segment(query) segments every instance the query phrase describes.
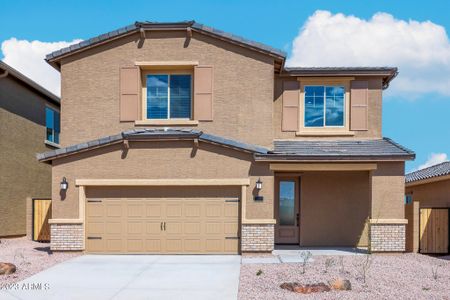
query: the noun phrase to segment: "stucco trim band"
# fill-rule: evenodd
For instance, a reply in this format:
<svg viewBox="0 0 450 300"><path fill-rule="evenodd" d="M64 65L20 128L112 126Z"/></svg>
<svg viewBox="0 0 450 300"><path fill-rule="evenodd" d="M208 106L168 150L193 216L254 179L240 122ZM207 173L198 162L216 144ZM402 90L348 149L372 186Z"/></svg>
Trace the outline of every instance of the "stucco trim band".
<svg viewBox="0 0 450 300"><path fill-rule="evenodd" d="M246 186L250 185L250 180L246 178L241 179L78 179L74 182L78 186L242 186L240 185Z"/></svg>
<svg viewBox="0 0 450 300"><path fill-rule="evenodd" d="M369 220L370 224L408 224L408 220L406 219L371 219Z"/></svg>
<svg viewBox="0 0 450 300"><path fill-rule="evenodd" d="M344 163L346 164L340 163L270 163L270 170L277 171L369 171L377 169L377 163Z"/></svg>

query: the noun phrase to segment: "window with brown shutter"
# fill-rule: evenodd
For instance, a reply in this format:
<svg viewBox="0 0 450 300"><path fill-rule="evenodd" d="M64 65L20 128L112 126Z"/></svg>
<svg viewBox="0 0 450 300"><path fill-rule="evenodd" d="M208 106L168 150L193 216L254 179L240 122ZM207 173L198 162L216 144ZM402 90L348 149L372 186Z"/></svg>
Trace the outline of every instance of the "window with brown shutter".
<svg viewBox="0 0 450 300"><path fill-rule="evenodd" d="M282 112L282 131L298 131L299 125L299 97L300 93L299 88L299 81L283 81Z"/></svg>
<svg viewBox="0 0 450 300"><path fill-rule="evenodd" d="M351 99L350 126L350 130L359 131L363 131L368 130L368 81L358 81L354 80L356 81L351 81Z"/></svg>
<svg viewBox="0 0 450 300"><path fill-rule="evenodd" d="M120 70L120 121L134 121L139 119L139 106L140 108L139 99L139 67L122 67Z"/></svg>
<svg viewBox="0 0 450 300"><path fill-rule="evenodd" d="M213 66L195 66L194 69L194 119L201 121L213 121Z"/></svg>

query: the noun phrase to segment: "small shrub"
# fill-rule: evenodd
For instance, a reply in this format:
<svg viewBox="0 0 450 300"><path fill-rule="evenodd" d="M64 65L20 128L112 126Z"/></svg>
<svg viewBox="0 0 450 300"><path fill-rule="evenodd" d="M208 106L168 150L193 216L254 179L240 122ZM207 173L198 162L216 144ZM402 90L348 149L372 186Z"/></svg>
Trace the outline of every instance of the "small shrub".
<svg viewBox="0 0 450 300"><path fill-rule="evenodd" d="M434 280L438 280L438 266L434 266L436 267L432 267L432 277Z"/></svg>
<svg viewBox="0 0 450 300"><path fill-rule="evenodd" d="M365 254L363 258L360 262L354 263L354 265L356 268L364 284L366 284L367 274L370 268L372 262L372 258L370 254Z"/></svg>
<svg viewBox="0 0 450 300"><path fill-rule="evenodd" d="M344 256L340 256L339 258L339 262L340 268L339 270L341 274L344 274L345 272L344 260Z"/></svg>
<svg viewBox="0 0 450 300"><path fill-rule="evenodd" d="M324 273L328 273L328 270L335 265L336 262L335 261L333 258L327 258L324 263Z"/></svg>
<svg viewBox="0 0 450 300"><path fill-rule="evenodd" d="M303 260L302 265L302 274L305 274L306 272L306 267L308 262L312 256L312 253L309 251L302 251L300 254L300 256L302 259Z"/></svg>
<svg viewBox="0 0 450 300"><path fill-rule="evenodd" d="M259 269L256 274L256 276L259 276L263 274L263 271L260 269Z"/></svg>

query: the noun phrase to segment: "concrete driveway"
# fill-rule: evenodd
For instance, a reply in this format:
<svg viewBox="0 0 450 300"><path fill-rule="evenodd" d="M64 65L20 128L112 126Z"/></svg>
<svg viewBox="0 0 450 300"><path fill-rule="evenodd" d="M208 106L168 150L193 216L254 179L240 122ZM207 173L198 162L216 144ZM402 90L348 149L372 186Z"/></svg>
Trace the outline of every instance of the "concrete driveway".
<svg viewBox="0 0 450 300"><path fill-rule="evenodd" d="M0 299L104 299L236 299L238 292L241 256L202 255L84 255L59 264L29 278L6 290L0 291Z"/></svg>

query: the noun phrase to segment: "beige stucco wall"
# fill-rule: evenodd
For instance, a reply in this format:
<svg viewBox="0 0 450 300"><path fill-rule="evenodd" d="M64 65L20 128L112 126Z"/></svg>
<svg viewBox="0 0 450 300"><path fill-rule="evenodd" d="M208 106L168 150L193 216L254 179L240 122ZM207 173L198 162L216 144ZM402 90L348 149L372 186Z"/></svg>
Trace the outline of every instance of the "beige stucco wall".
<svg viewBox="0 0 450 300"><path fill-rule="evenodd" d="M413 201L418 201L421 208L429 208L450 207L450 179L448 180L438 181L420 185L408 187L406 187L406 194L412 194Z"/></svg>
<svg viewBox="0 0 450 300"><path fill-rule="evenodd" d="M404 219L404 191L405 187L404 178L404 162L384 162L377 164L377 169L371 172L371 190L372 188L371 199L372 203L371 208L371 219Z"/></svg>
<svg viewBox="0 0 450 300"><path fill-rule="evenodd" d="M420 208L450 208L450 180L443 180L419 185L406 187L405 194L412 194L413 203L411 204L405 205L405 216L408 220L408 225L406 229L407 237L407 251L417 252L419 249L419 228Z"/></svg>
<svg viewBox="0 0 450 300"><path fill-rule="evenodd" d="M382 93L381 78L356 77L355 80L369 80L368 103L368 131L354 131L354 136L307 136L309 137L301 136L296 136L296 132L284 132L281 130L282 118L282 105L283 83L284 80L291 81L297 79L294 77L284 77L276 76L275 81L273 124L274 139L306 139L310 140L315 139L326 139L330 140L343 139L374 139L382 137ZM346 99L347 102L350 99ZM300 113L304 113L301 110Z"/></svg>
<svg viewBox="0 0 450 300"><path fill-rule="evenodd" d="M134 122L119 122L119 68L125 66L133 66L136 61L198 61L200 65L212 65L214 69L213 107L214 121L201 123L194 127L206 132L265 146L271 145L273 139L272 120L273 85L274 75L273 58L261 53L196 33L186 46L186 31L172 32L159 32L153 31L148 33L148 37L141 48L138 47L139 34L123 38L78 54L62 60L61 72L62 78L62 124L61 145L66 146L113 134L134 127Z"/></svg>
<svg viewBox="0 0 450 300"><path fill-rule="evenodd" d="M26 224L31 222L31 198L40 198L49 199L51 195L51 167L36 160L35 153L51 150L44 143L46 135L45 124L45 110L46 100L41 95L34 92L18 81L9 76L0 80L0 217L0 236L24 235L31 230L31 223L27 228Z"/></svg>
<svg viewBox="0 0 450 300"><path fill-rule="evenodd" d="M300 207L300 245L305 246L367 246L367 240L366 221L370 214L370 194L369 171L359 171L357 172L307 172L301 176Z"/></svg>
<svg viewBox="0 0 450 300"><path fill-rule="evenodd" d="M269 169L267 163L252 163L253 159L251 154L200 142L199 147L195 152L193 141L157 141L155 142L130 142L130 148L125 156L122 144L114 145L56 160L53 163L53 204L52 217L56 219L67 218L78 218L78 189L75 185L75 179L216 179L239 178L250 178L250 185L247 190L247 219L273 219L273 174ZM263 188L260 193L264 197L264 201L258 202L253 200L255 184L259 177L263 182ZM59 183L64 176L68 179L69 187L63 200L60 194Z"/></svg>

